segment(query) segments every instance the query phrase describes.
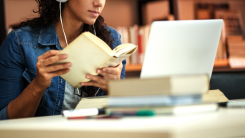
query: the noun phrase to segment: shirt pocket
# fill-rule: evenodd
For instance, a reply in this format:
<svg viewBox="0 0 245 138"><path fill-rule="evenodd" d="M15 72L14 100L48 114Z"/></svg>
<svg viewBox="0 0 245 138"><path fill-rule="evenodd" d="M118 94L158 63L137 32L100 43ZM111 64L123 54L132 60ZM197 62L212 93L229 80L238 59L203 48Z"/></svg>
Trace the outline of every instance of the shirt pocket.
<svg viewBox="0 0 245 138"><path fill-rule="evenodd" d="M22 76L23 74L23 76L28 82L30 84L32 80L36 77L36 73L35 73L32 71L30 71L26 69L23 73ZM43 106L45 104L47 96L48 90L49 89L46 89L43 94L41 100L39 104L39 106Z"/></svg>

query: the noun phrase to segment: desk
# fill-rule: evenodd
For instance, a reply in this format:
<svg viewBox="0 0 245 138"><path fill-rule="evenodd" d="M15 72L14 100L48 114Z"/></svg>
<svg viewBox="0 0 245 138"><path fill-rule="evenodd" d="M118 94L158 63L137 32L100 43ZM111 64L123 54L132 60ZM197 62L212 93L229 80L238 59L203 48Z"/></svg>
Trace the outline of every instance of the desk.
<svg viewBox="0 0 245 138"><path fill-rule="evenodd" d="M121 119L107 120L106 119L100 120L91 119L89 120L68 120L60 116L37 117L33 118L20 119L8 120L0 121L0 137L3 138L47 138L51 137L64 138L76 138L80 137L87 138L95 138L99 137L108 138L131 138L129 137L138 138L165 138L211 138L230 137L234 137L245 136L245 109L228 109L222 108L217 112L208 113L202 114L198 114L186 116L166 116L144 117L129 117Z"/></svg>

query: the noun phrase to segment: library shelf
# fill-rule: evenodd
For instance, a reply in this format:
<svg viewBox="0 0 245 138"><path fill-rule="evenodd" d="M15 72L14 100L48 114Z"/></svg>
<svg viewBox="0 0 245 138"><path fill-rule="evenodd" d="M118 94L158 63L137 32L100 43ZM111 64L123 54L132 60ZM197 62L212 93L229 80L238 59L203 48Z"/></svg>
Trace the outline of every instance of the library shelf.
<svg viewBox="0 0 245 138"><path fill-rule="evenodd" d="M133 64L129 65L127 65L126 64L125 69L127 72L134 71L141 71L142 65L140 64L131 65Z"/></svg>
<svg viewBox="0 0 245 138"><path fill-rule="evenodd" d="M229 64L228 59L216 59L214 63L214 67L224 67L229 66Z"/></svg>
<svg viewBox="0 0 245 138"><path fill-rule="evenodd" d="M214 71L244 71L245 69L231 69L229 66L229 64L228 59L218 59L220 60L215 60L214 65ZM141 64L138 64L134 65L126 65L125 69L126 71L126 72L141 71L142 66Z"/></svg>

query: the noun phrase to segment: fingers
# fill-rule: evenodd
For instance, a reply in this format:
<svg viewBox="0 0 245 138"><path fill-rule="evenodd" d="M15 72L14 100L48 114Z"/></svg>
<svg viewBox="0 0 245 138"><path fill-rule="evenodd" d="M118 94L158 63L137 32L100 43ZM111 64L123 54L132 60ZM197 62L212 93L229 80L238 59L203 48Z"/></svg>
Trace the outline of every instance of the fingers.
<svg viewBox="0 0 245 138"><path fill-rule="evenodd" d="M108 85L108 81L104 78L101 76L87 75L86 78L92 80L88 82L82 82L81 85L84 86L92 86L99 87L104 90L107 90Z"/></svg>
<svg viewBox="0 0 245 138"><path fill-rule="evenodd" d="M123 67L122 63L121 62L118 66L114 67L108 67L100 69L97 70L97 73L103 76L104 76L105 79L109 80L113 80L120 79L122 67Z"/></svg>
<svg viewBox="0 0 245 138"><path fill-rule="evenodd" d="M45 59L49 57L57 55L60 51L61 50L52 50L45 52L45 53L38 57L38 58L43 59Z"/></svg>
<svg viewBox="0 0 245 138"><path fill-rule="evenodd" d="M69 69L67 68L71 67L71 63L54 64L52 64L56 62L67 58L67 55L56 55L61 51L59 50L51 50L47 52L38 57L36 65L37 71L35 80L36 80L41 88L45 88L46 89L51 83L51 79L54 77L59 76L68 72L69 72Z"/></svg>
<svg viewBox="0 0 245 138"><path fill-rule="evenodd" d="M68 68L66 69L59 70L51 73L50 72L50 76L51 78L62 75L70 71L69 70Z"/></svg>
<svg viewBox="0 0 245 138"><path fill-rule="evenodd" d="M88 75L87 74L86 78L92 80L90 81L98 82L104 85L107 85L108 83L108 81L104 78L100 76Z"/></svg>
<svg viewBox="0 0 245 138"><path fill-rule="evenodd" d="M40 61L42 66L47 66L61 60L63 60L67 58L67 55L63 54L61 55L59 55L51 57L45 59L41 59L41 61Z"/></svg>
<svg viewBox="0 0 245 138"><path fill-rule="evenodd" d="M36 76L41 76L44 81L48 81L52 79L52 78L66 73L69 72L69 69L62 69L64 70L60 70L50 73L45 72L43 73L38 73L40 74Z"/></svg>
<svg viewBox="0 0 245 138"><path fill-rule="evenodd" d="M90 82L85 82L80 85L85 86L91 86L98 87L105 91L109 90L108 89L108 85L104 85L100 83L92 81L88 81Z"/></svg>
<svg viewBox="0 0 245 138"><path fill-rule="evenodd" d="M60 70L66 69L70 67L71 67L72 64L69 62L68 63L60 64L49 66L45 68L46 72L54 72Z"/></svg>
<svg viewBox="0 0 245 138"><path fill-rule="evenodd" d="M102 84L94 81L90 81L88 82L84 82L80 85L85 86L91 86L98 87L106 91L107 91L108 87L108 85Z"/></svg>
<svg viewBox="0 0 245 138"><path fill-rule="evenodd" d="M108 81L111 80L116 80L120 79L122 67L123 67L122 63L121 62L118 66L114 67L106 67L101 69L97 69L97 73L103 76L87 75L86 78L92 80L88 82L82 82L81 85L84 86L92 86L99 87L104 90L107 91L108 87Z"/></svg>
<svg viewBox="0 0 245 138"><path fill-rule="evenodd" d="M102 73L97 73L103 76L106 80L113 80L120 79L118 74L109 74L103 71L100 72Z"/></svg>

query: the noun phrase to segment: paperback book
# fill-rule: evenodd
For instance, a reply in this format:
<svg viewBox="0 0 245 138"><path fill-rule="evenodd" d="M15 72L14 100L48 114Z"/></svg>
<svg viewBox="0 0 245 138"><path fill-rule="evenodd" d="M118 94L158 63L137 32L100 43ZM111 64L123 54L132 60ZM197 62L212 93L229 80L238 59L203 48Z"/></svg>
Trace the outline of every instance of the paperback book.
<svg viewBox="0 0 245 138"><path fill-rule="evenodd" d="M82 87L80 83L90 81L89 79L85 78L87 74L95 75L99 75L96 73L96 69L112 66L113 67L119 65L120 63L131 55L137 50L137 46L133 44L128 43L117 46L116 48L112 50L105 42L98 37L89 32L84 32L73 41L58 54L67 54L68 58L65 60L63 60L55 63L58 64L63 63L70 62L73 64L72 65L69 69L71 70L67 73L60 76L73 86L73 87L78 88Z"/></svg>

